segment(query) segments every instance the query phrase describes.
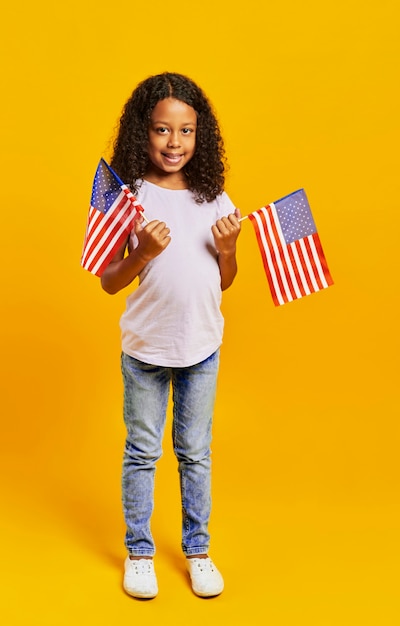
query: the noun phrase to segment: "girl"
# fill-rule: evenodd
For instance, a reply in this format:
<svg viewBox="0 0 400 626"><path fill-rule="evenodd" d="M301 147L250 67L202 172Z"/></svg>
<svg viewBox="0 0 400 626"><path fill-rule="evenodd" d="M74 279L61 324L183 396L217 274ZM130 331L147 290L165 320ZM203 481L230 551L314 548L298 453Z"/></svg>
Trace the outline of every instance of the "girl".
<svg viewBox="0 0 400 626"><path fill-rule="evenodd" d="M215 596L223 591L223 578L208 555L209 543L208 525L210 513L210 450L212 418L223 324L220 308L221 292L231 286L237 271L235 251L240 228L239 213L224 191L224 148L217 121L208 100L200 88L189 78L175 73L164 73L146 79L136 87L123 110L111 165L137 197L150 221L145 225L141 217L136 220L134 230L102 275L101 282L105 291L113 294L126 287L138 276L140 285L128 296L126 309L121 319L122 341L122 370L124 385L124 418L127 430L123 467L123 502L126 527L125 543L128 553L125 563L124 588L128 594L137 597L155 598L158 590L153 560L155 549L150 527L153 500L155 465L160 456L170 384L173 396L173 444L179 467L182 507L182 545L194 592L200 596Z"/></svg>

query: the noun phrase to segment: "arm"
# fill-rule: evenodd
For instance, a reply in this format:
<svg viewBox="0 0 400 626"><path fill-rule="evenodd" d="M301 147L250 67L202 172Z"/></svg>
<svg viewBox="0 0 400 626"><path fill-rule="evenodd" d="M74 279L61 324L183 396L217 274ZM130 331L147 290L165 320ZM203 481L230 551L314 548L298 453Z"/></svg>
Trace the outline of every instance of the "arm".
<svg viewBox="0 0 400 626"><path fill-rule="evenodd" d="M240 232L241 226L239 220L240 216L240 212L237 208L234 213L217 221L212 227L213 234L216 248L218 252L218 261L221 278L221 289L226 290L232 283L237 273L236 250L236 242Z"/></svg>
<svg viewBox="0 0 400 626"><path fill-rule="evenodd" d="M128 285L134 280L149 261L159 255L170 244L169 230L164 223L157 220L153 220L143 228L142 225L142 220L137 219L135 222L134 231L138 239L138 246L133 249L128 249L129 254L125 256L125 252L129 239L124 243L106 268L101 277L101 284L103 289L110 294L115 294Z"/></svg>

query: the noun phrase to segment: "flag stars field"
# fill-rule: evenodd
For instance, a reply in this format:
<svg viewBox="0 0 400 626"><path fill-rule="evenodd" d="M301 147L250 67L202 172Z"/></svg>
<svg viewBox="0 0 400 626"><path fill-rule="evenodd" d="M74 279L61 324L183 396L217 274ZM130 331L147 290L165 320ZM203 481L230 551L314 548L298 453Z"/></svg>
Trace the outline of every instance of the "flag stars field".
<svg viewBox="0 0 400 626"><path fill-rule="evenodd" d="M284 198L276 202L275 205L282 229L285 240L287 244L291 243L296 240L311 235L316 232L316 227L310 211L304 190L300 190L297 194L299 194L299 199L290 200L288 203ZM291 199L291 196L286 197Z"/></svg>

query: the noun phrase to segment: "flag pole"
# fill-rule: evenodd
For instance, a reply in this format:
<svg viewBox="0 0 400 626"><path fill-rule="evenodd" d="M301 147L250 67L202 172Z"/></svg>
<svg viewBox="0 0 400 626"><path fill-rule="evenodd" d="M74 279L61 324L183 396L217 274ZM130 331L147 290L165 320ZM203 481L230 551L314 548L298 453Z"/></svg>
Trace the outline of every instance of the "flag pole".
<svg viewBox="0 0 400 626"><path fill-rule="evenodd" d="M136 212L142 216L146 223L147 224L150 222L147 218L144 213L144 209L139 203L128 187L124 184L122 184L121 187L124 192L130 201Z"/></svg>
<svg viewBox="0 0 400 626"><path fill-rule="evenodd" d="M149 225L149 221L144 213L144 208L136 201L131 202L137 211L143 218L147 225L148 223Z"/></svg>
<svg viewBox="0 0 400 626"><path fill-rule="evenodd" d="M242 222L244 220L248 219L250 217L247 215L242 217L237 221Z"/></svg>

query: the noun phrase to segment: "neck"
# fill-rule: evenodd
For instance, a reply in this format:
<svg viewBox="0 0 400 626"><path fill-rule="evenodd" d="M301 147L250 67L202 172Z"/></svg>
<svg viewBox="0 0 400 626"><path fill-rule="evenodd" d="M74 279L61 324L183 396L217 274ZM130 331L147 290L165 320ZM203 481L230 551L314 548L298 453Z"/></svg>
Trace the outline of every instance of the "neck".
<svg viewBox="0 0 400 626"><path fill-rule="evenodd" d="M174 190L188 189L188 185L186 177L180 172L175 175L170 174L166 175L152 171L148 171L144 176L144 180L145 180L161 187L169 189Z"/></svg>

